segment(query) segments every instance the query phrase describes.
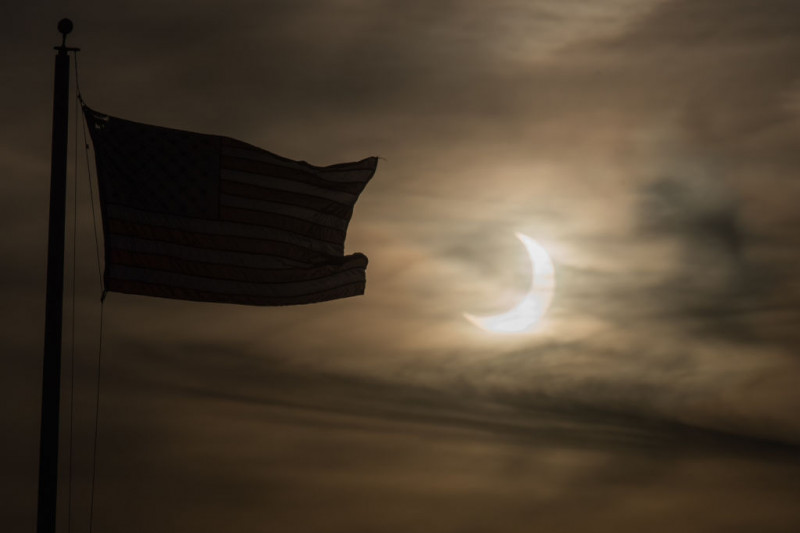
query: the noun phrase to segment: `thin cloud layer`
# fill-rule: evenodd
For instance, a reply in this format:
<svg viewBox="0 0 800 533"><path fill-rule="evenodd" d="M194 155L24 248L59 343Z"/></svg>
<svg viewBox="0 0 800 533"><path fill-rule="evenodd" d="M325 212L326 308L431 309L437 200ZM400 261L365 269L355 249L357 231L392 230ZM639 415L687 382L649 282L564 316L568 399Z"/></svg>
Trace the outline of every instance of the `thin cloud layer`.
<svg viewBox="0 0 800 533"><path fill-rule="evenodd" d="M382 156L377 175L357 204L346 247L370 256L366 296L295 309L211 306L110 294L106 302L104 385L96 526L118 530L368 531L578 531L660 531L682 516L696 517L686 531L787 531L798 523L796 485L800 359L797 211L800 125L800 13L795 1L655 1L341 2L196 2L189 11L178 2L73 3L83 96L96 109L144 122L232 136L290 157L326 164L371 155ZM4 33L2 89L9 102L0 139L2 262L2 417L13 430L2 451L12 484L1 495L14 511L2 520L18 529L31 522L35 477L39 368L43 306L52 49L61 6L30 2L14 7L16 23ZM77 391L76 506L86 511L98 293L88 190L82 180L78 190ZM461 313L498 312L516 303L531 273L514 231L526 233L546 246L556 262L558 291L551 312L535 336L493 337L470 327Z"/></svg>

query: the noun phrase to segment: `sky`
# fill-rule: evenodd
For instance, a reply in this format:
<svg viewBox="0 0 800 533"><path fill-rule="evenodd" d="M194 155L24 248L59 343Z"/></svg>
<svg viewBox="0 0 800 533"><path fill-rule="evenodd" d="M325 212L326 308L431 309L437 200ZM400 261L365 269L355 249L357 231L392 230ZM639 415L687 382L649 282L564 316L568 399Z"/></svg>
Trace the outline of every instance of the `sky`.
<svg viewBox="0 0 800 533"><path fill-rule="evenodd" d="M421 531L436 533L613 531L788 532L800 530L800 329L800 149L800 4L792 0L301 0L155 1L29 1L7 6L2 40L0 158L0 414L4 430L0 445L0 522L7 531L32 531L35 520L54 50L59 18L72 18L82 97L99 112L151 124L233 137L288 157L323 165L380 155L378 170L356 205L345 248L369 256L365 296L305 306L266 308L178 301L110 293L105 301L93 516L94 531L323 533ZM59 531L88 531L100 325L99 283L83 140L70 147L69 221ZM534 332L500 336L475 328L462 314L497 314L515 305L527 290L531 266L514 232L530 235L550 252L558 286L550 310Z"/></svg>

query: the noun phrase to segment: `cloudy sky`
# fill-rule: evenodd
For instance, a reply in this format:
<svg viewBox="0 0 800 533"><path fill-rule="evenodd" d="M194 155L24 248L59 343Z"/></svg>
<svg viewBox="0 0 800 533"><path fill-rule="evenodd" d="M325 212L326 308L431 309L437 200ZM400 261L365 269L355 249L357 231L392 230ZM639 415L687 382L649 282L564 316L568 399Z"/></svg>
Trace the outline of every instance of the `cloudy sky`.
<svg viewBox="0 0 800 533"><path fill-rule="evenodd" d="M30 1L5 8L0 93L5 97L0 134L0 307L1 525L9 531L31 531L35 518L53 67L57 20L72 17L83 97L97 111L152 124L234 137L294 159L323 165L380 155L379 169L357 204L345 248L370 257L365 296L308 306L264 308L173 301L111 293L105 303L94 519L95 531L128 532L546 532L598 531L789 532L800 529L800 236L800 6L793 0L226 0ZM72 314L72 238L68 239L64 404L74 406L71 463L66 411L62 474L60 526L88 530L100 310L99 289L84 152L77 151L75 309ZM531 267L514 231L539 240L555 262L557 289L550 312L533 333L507 336L483 332L465 320L462 313L494 314L513 306L526 291Z"/></svg>

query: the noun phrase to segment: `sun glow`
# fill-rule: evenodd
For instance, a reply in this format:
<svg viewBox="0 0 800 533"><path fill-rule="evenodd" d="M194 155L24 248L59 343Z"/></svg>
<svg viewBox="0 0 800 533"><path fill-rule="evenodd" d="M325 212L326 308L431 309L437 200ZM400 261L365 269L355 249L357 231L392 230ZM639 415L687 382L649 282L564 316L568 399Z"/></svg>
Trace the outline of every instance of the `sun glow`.
<svg viewBox="0 0 800 533"><path fill-rule="evenodd" d="M555 288L555 270L551 259L546 250L533 239L521 233L516 233L517 238L522 242L525 247L532 264L532 277L531 286L525 296L515 307L504 313L496 315L480 317L468 313L464 313L465 318L477 326L487 331L498 333L520 333L533 330L545 314L552 301Z"/></svg>

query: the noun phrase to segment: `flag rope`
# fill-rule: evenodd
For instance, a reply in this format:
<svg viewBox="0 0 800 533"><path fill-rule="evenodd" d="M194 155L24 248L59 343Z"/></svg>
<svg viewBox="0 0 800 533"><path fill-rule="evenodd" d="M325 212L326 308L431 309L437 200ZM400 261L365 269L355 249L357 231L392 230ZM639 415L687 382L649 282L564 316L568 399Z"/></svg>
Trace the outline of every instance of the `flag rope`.
<svg viewBox="0 0 800 533"><path fill-rule="evenodd" d="M102 352L103 330L105 298L100 300L100 315L97 368L96 381L95 412L94 434L93 436L92 459L90 493L89 526L89 533L92 533L93 529L95 501L96 475L97 467L97 458L99 427L100 409L100 390L101 374Z"/></svg>
<svg viewBox="0 0 800 533"><path fill-rule="evenodd" d="M89 154L90 148L88 140L86 119L84 115L82 123L82 130L86 167L87 180L89 185L90 201L98 278L101 291L98 342L97 369L95 383L95 411L91 465L90 492L89 519L89 532L93 532L94 516L98 445L101 389L102 352L103 345L105 298L106 294L100 256L100 244L97 220L97 209L95 205L95 193L92 178L91 166ZM75 72L76 96L81 108L85 105L80 88L78 62L76 53L75 58Z"/></svg>
<svg viewBox="0 0 800 533"><path fill-rule="evenodd" d="M84 117L82 130L87 174L90 193L93 230L95 242L95 246L98 274L102 293L101 298L102 302L105 298L105 293L102 269L100 259L100 247L98 234L97 215L95 205L95 195L92 181L90 160L89 153L90 148L88 142L87 125ZM85 105L83 100L79 82L77 55L75 57L75 74L77 93L77 97L82 107Z"/></svg>

